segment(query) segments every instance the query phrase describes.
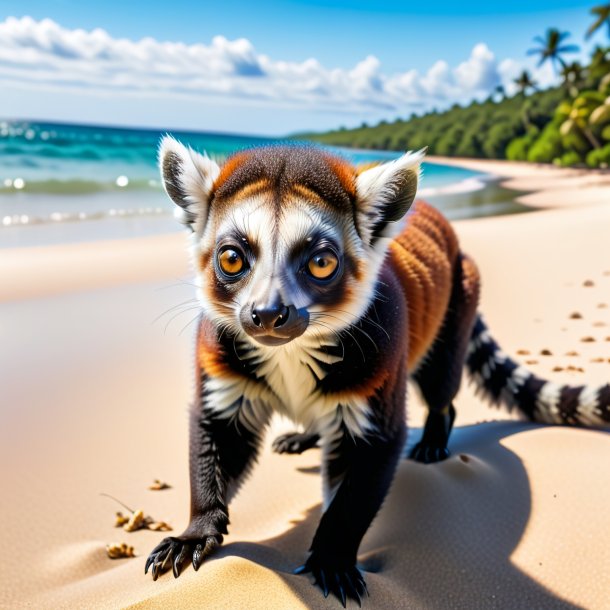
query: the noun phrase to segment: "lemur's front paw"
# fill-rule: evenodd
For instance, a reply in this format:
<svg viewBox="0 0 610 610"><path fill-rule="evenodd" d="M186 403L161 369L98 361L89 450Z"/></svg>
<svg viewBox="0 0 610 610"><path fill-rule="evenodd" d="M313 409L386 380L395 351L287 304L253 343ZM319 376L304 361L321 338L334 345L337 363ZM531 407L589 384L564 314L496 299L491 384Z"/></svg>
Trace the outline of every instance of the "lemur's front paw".
<svg viewBox="0 0 610 610"><path fill-rule="evenodd" d="M448 448L444 446L427 443L421 441L415 445L409 456L410 458L421 463L428 464L439 462L447 459L450 455Z"/></svg>
<svg viewBox="0 0 610 610"><path fill-rule="evenodd" d="M345 608L348 597L354 600L361 606L363 595L369 593L364 579L359 569L354 565L345 565L341 562L335 560L331 557L321 558L314 553L310 557L305 564L294 570L295 574L311 573L314 577L314 584L320 587L325 597L331 593L339 599Z"/></svg>
<svg viewBox="0 0 610 610"><path fill-rule="evenodd" d="M148 558L145 567L145 575L152 566L152 576L154 581L161 574L168 570L171 565L175 579L179 576L184 562L190 559L194 569L198 570L204 559L214 551L222 542L222 534L213 536L205 536L201 538L192 538L184 536L178 537L168 537L164 539L153 549Z"/></svg>
<svg viewBox="0 0 610 610"><path fill-rule="evenodd" d="M273 441L272 448L276 453L300 454L305 451L316 446L319 439L318 434L305 434L295 432L291 433L287 433L279 436Z"/></svg>

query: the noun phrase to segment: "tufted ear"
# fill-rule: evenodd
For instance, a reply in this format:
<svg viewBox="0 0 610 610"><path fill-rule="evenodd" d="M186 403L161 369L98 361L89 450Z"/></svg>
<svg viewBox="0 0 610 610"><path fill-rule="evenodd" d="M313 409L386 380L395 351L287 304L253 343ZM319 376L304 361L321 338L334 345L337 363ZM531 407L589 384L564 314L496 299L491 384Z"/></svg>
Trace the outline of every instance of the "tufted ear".
<svg viewBox="0 0 610 610"><path fill-rule="evenodd" d="M213 184L219 173L220 169L216 162L211 159L206 155L202 155L185 146L170 136L165 136L160 143L159 152L159 164L164 187L170 198L179 206L176 210L175 216L194 232L202 233L208 216L209 206L209 199Z"/></svg>
<svg viewBox="0 0 610 610"><path fill-rule="evenodd" d="M404 217L414 200L417 190L421 164L426 150L421 150L415 153L409 152L396 160L367 169L358 175L356 182L358 223L364 238L370 245L374 245L379 239L394 237L400 230L402 224L397 222Z"/></svg>

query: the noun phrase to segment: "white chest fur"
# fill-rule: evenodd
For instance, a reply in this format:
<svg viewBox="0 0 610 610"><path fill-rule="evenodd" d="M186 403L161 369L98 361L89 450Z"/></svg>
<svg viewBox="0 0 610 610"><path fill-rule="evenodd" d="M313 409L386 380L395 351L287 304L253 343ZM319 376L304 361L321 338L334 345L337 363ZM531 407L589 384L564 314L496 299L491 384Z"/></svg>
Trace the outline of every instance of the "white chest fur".
<svg viewBox="0 0 610 610"><path fill-rule="evenodd" d="M281 413L310 431L324 435L334 432L342 422L353 435L362 436L369 427L369 407L366 400L354 392L344 391L339 393L327 394L320 391L319 382L327 375L321 364L332 365L340 363L343 358L328 354L320 349L319 343L309 345L303 342L289 344L281 348L266 350L261 359L262 363L258 371L278 399L276 407Z"/></svg>
<svg viewBox="0 0 610 610"><path fill-rule="evenodd" d="M209 378L206 385L206 406L222 417L239 417L243 424L257 432L264 425L272 411L280 413L311 432L316 432L325 437L335 435L342 423L353 436L363 436L371 426L369 418L370 408L366 399L357 393L348 390L330 394L321 392L318 383L326 374L320 363L330 365L339 364L343 358L328 354L320 349L319 343L310 345L305 342L294 342L282 347L261 349L253 358L257 361L257 381L240 378Z"/></svg>

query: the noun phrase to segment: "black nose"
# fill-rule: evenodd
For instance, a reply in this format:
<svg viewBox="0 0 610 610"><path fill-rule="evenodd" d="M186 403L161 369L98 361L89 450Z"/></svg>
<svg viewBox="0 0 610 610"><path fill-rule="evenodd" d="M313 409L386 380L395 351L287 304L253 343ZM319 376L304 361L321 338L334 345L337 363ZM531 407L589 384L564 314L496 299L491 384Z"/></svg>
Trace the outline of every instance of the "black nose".
<svg viewBox="0 0 610 610"><path fill-rule="evenodd" d="M253 321L256 326L267 331L280 327L287 323L290 315L290 309L281 303L271 306L253 308L251 316Z"/></svg>

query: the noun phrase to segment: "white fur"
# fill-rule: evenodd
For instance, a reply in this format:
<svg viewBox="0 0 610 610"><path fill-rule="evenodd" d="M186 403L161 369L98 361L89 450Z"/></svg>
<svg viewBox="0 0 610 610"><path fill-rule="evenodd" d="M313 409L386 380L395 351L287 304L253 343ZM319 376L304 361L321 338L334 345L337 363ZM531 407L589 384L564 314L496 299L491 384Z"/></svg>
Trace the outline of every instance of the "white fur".
<svg viewBox="0 0 610 610"><path fill-rule="evenodd" d="M370 410L368 402L356 393L346 392L331 394L322 394L316 388L316 382L324 376L323 370L314 362L318 360L337 361L337 357L327 356L320 349L320 338L304 337L279 347L269 348L261 348L261 358L263 362L258 371L277 397L277 406L282 414L307 429L314 430L324 437L332 433L342 421L353 436L363 436L370 428L369 414Z"/></svg>
<svg viewBox="0 0 610 610"><path fill-rule="evenodd" d="M173 214L179 221L192 229L189 249L192 265L196 270L198 258L201 253L202 237L206 229L209 212L209 198L214 182L219 175L220 169L217 163L207 155L202 155L187 147L168 135L163 138L160 144L158 156L163 184L167 193L167 188L163 174L163 160L168 153L175 153L181 161L181 171L179 177L179 186L187 196L187 210L177 204ZM202 304L204 312L208 314L202 288L201 277L198 273L195 278L196 291L199 302ZM188 222L188 214L195 216L194 222Z"/></svg>
<svg viewBox="0 0 610 610"><path fill-rule="evenodd" d="M357 178L356 187L358 198L358 215L359 225L367 233L366 237L371 238L368 230L381 216L382 210L389 205L396 195L395 190L399 174L414 173L419 177L421 164L425 154L424 149L416 152L409 152L403 155L399 159L370 168L361 173ZM402 222L390 222L381 236L385 238L394 238L402 228Z"/></svg>
<svg viewBox="0 0 610 610"><path fill-rule="evenodd" d="M186 147L169 135L163 138L160 144L158 154L161 171L163 167L163 160L169 152L177 155L181 162L181 171L179 177L179 186L187 196L186 209L179 207L175 210L176 217L184 224L191 225L187 220L187 212L195 216L195 221L192 225L195 236L201 237L208 214L208 200L214 182L218 176L220 169L217 163L206 155L202 155L191 149ZM165 181L162 174L162 179L165 187Z"/></svg>
<svg viewBox="0 0 610 610"><path fill-rule="evenodd" d="M562 420L560 416L559 405L562 386L554 382L549 381L543 385L540 391L536 402L536 406L538 413L538 420L550 423L561 423Z"/></svg>
<svg viewBox="0 0 610 610"><path fill-rule="evenodd" d="M272 410L279 413L310 431L319 433L323 438L332 436L342 422L353 437L363 437L371 426L369 418L370 409L366 400L357 394L348 392L323 395L316 388L316 382L320 377L307 366L316 360L323 360L325 356L313 340L296 340L284 346L272 348L260 347L254 358L263 362L257 371L260 380L256 381L240 379L210 378L206 385L206 406L220 417L229 419L237 417L242 424L255 434L264 427ZM318 368L318 375L324 373Z"/></svg>
<svg viewBox="0 0 610 610"><path fill-rule="evenodd" d="M604 423L599 412L598 398L599 388L588 386L584 386L579 396L578 414L577 415L579 421L584 424L595 426L604 425Z"/></svg>
<svg viewBox="0 0 610 610"><path fill-rule="evenodd" d="M510 377L506 381L506 386L502 389L501 394L503 401L510 407L518 406L517 405L516 395L518 394L520 388L533 374L524 367L518 366L512 373ZM490 337L486 331L487 336Z"/></svg>

